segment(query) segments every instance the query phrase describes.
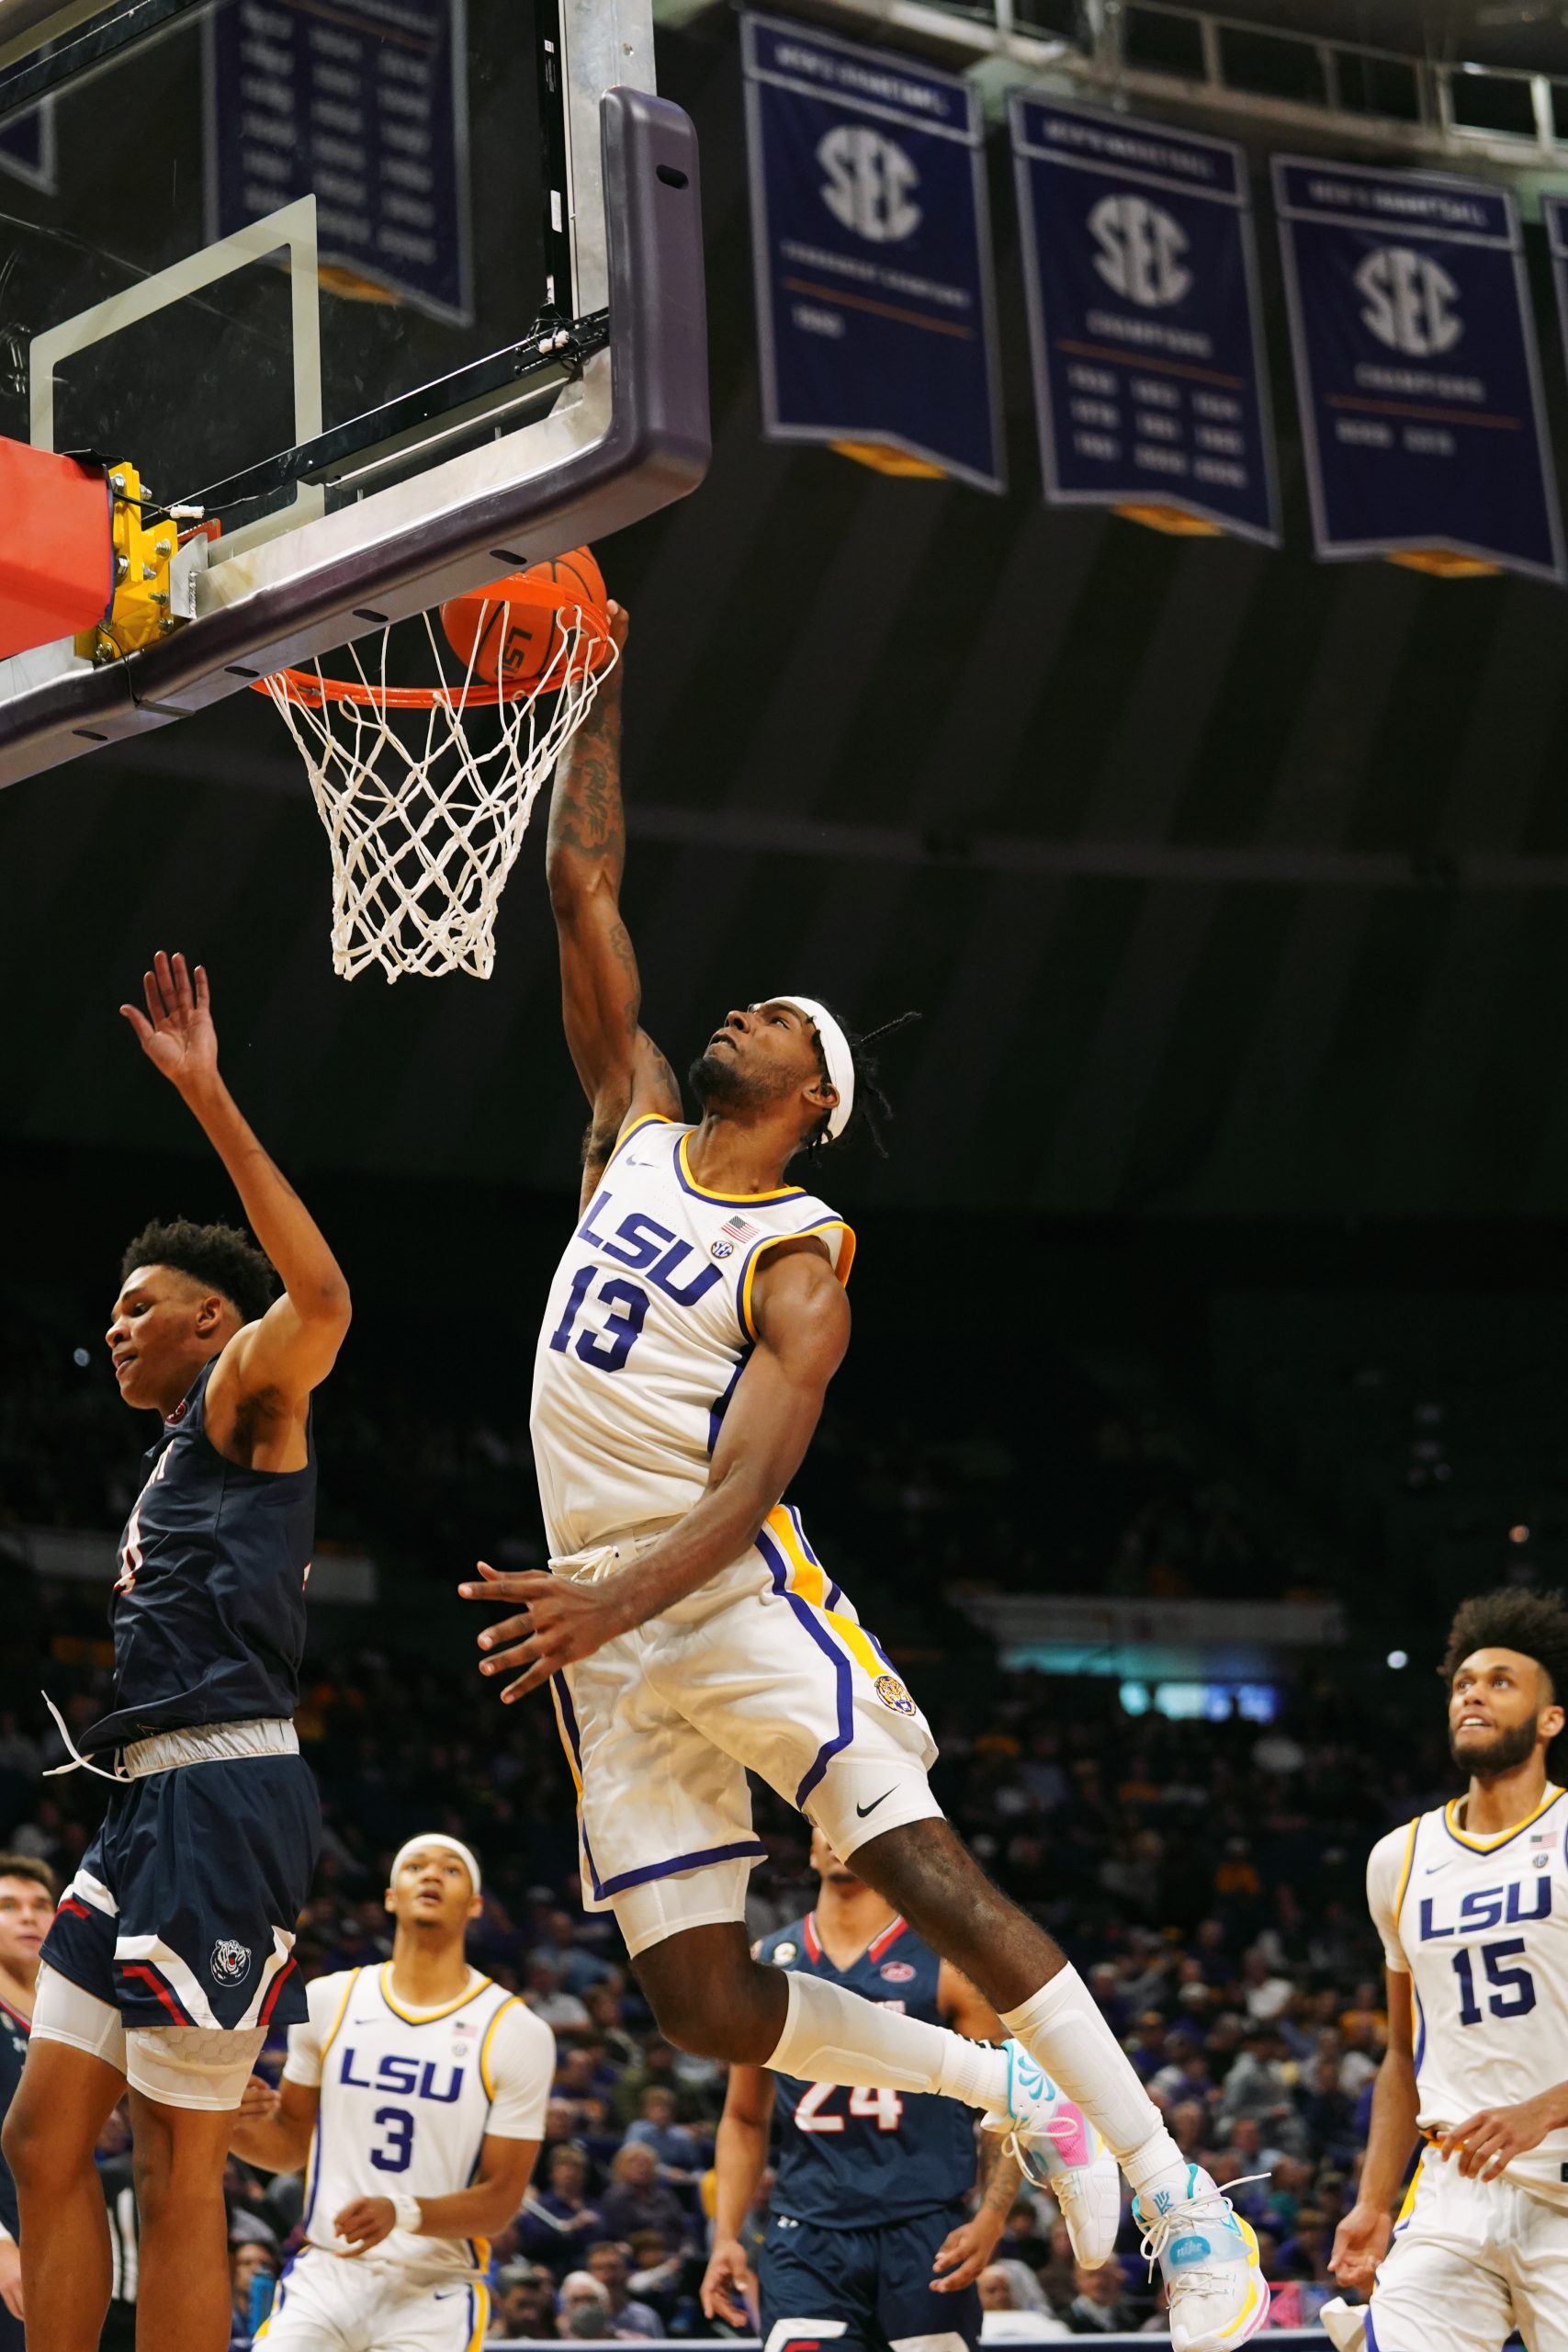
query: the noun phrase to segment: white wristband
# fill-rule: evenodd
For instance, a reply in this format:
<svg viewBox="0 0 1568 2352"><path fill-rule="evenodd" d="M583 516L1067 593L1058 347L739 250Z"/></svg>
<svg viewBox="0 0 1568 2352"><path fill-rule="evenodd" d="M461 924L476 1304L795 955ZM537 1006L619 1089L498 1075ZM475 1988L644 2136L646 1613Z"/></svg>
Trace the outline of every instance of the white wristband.
<svg viewBox="0 0 1568 2352"><path fill-rule="evenodd" d="M408 2191L398 2191L391 2194L389 2200L394 2208L395 2225L398 2229L417 2233L422 2230L423 2221L420 2200Z"/></svg>

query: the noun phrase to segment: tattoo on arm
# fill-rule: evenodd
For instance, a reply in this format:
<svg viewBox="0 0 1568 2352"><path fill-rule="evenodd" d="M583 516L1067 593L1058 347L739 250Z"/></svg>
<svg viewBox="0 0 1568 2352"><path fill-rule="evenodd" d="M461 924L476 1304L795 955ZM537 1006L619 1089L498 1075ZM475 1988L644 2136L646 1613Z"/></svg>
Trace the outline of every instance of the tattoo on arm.
<svg viewBox="0 0 1568 2352"><path fill-rule="evenodd" d="M999 2134L982 2131L977 2174L981 2207L994 2213L1007 2214L1016 2201L1019 2185L1019 2175L1015 2161L1007 2156Z"/></svg>
<svg viewBox="0 0 1568 2352"><path fill-rule="evenodd" d="M552 792L547 851L551 860L559 855L608 866L617 886L625 863L625 825L620 786L620 694L618 675L602 686L587 719L577 731L560 763Z"/></svg>

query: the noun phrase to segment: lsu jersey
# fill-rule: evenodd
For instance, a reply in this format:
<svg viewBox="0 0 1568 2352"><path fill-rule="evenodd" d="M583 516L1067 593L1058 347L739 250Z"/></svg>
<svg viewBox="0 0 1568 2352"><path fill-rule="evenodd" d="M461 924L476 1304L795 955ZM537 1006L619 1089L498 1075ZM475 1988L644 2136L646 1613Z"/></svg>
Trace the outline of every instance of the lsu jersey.
<svg viewBox="0 0 1568 2352"><path fill-rule="evenodd" d="M1419 2125L1425 2130L1452 2126L1482 2109L1517 2103L1568 2077L1568 1802L1562 1788L1550 1785L1538 1811L1511 1830L1485 1838L1466 1832L1458 1800L1380 1839L1368 1862L1369 1902L1389 1967L1412 1977ZM1568 2205L1568 2131L1559 2130L1509 2165L1503 2177L1562 2205Z"/></svg>
<svg viewBox="0 0 1568 2352"><path fill-rule="evenodd" d="M973 2188L977 2169L974 2116L965 2105L941 2096L810 2083L780 2074L775 2080L776 2178L772 2211L794 2221L844 2230L900 2222L957 2202ZM824 1978L866 1998L936 2025L943 2022L939 2004L940 1955L900 1918L896 1919L842 1972L823 1951L813 1914L761 1941L757 1954L763 1962Z"/></svg>
<svg viewBox="0 0 1568 2352"><path fill-rule="evenodd" d="M818 1235L841 1282L847 1280L854 1247L852 1231L825 1203L795 1185L755 1196L722 1194L701 1186L690 1171L687 1126L651 1114L626 1126L555 1274L536 1354L530 1421L543 1512L553 1556L562 1557L679 1518L700 1499L725 1411L756 1338L751 1295L759 1262L769 1249L802 1235Z"/></svg>
<svg viewBox="0 0 1568 2352"><path fill-rule="evenodd" d="M306 2245L345 2256L349 2250L334 2233L334 2216L357 2199L405 2192L423 2199L452 2194L471 2184L486 2136L541 2140L556 2059L553 2033L516 1996L475 1971L462 1997L433 2010L411 2009L393 1996L390 1963L318 1978L308 1986L309 2019L290 2030L284 2078L320 2088L320 2106L307 2171L302 2222ZM414 2277L462 2278L483 2274L489 2260L488 2241L444 2239L396 2230L357 2262L395 2266Z"/></svg>

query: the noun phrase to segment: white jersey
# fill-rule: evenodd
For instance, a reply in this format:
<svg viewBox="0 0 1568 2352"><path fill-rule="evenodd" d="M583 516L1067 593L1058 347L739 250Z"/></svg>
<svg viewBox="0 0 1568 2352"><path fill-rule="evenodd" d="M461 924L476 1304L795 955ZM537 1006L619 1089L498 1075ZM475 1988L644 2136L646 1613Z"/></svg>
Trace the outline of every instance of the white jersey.
<svg viewBox="0 0 1568 2352"><path fill-rule="evenodd" d="M1368 1901L1390 1968L1412 1977L1419 2125L1427 2130L1455 2125L1483 2108L1515 2104L1568 2078L1568 1803L1562 1789L1550 1785L1540 1808L1512 1830L1485 1839L1464 1831L1457 1801L1385 1836L1373 1849L1368 1866ZM1568 2131L1557 2131L1508 2165L1503 2177L1558 2204L1568 2205Z"/></svg>
<svg viewBox="0 0 1568 2352"><path fill-rule="evenodd" d="M340 2255L349 2252L333 2230L335 2216L355 2199L403 2191L422 2199L454 2194L471 2184L485 2136L541 2140L556 2061L554 2035L516 1996L474 1971L462 1998L431 2010L413 2010L394 2001L389 1964L319 1977L308 1985L309 2019L290 2029L284 2078L320 2089L320 2104L307 2174L303 2219L306 2244ZM436 2238L396 2229L360 2262L398 2266L412 2277L467 2278L484 2272L489 2257L488 2241Z"/></svg>
<svg viewBox="0 0 1568 2352"><path fill-rule="evenodd" d="M756 1271L766 1250L803 1234L819 1235L840 1280L847 1280L855 1243L851 1229L826 1204L795 1186L759 1195L728 1195L705 1190L690 1175L686 1126L652 1114L626 1127L555 1275L536 1354L530 1428L551 1555L564 1558L620 1535L669 1522L693 1508L705 1490L722 1416L756 1336L750 1300Z"/></svg>

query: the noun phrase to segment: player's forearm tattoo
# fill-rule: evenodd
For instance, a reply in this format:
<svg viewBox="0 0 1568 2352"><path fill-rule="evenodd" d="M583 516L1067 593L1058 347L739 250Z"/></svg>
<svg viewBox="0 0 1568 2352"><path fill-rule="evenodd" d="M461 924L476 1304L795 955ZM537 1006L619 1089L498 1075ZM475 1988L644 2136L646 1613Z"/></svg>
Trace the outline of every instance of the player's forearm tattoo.
<svg viewBox="0 0 1568 2352"><path fill-rule="evenodd" d="M589 716L578 730L560 763L551 797L547 848L551 860L561 855L611 865L618 881L625 859L625 826L620 785L620 683L615 675L600 689Z"/></svg>
<svg viewBox="0 0 1568 2352"><path fill-rule="evenodd" d="M1019 2185L1018 2168L1010 2156L1004 2162L1004 2148L1000 2138L994 2132L981 2132L977 2170L981 2209L1006 2215L1015 2202Z"/></svg>

